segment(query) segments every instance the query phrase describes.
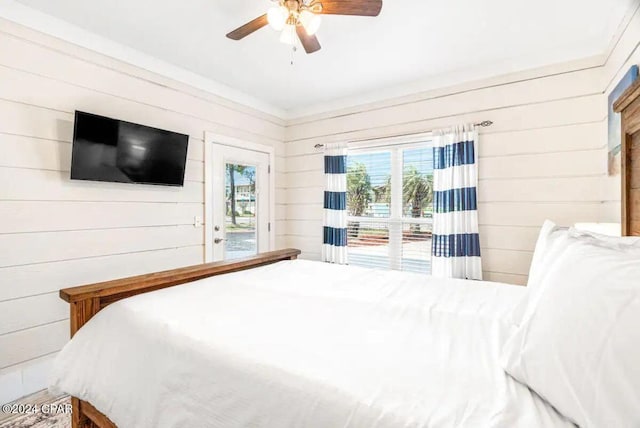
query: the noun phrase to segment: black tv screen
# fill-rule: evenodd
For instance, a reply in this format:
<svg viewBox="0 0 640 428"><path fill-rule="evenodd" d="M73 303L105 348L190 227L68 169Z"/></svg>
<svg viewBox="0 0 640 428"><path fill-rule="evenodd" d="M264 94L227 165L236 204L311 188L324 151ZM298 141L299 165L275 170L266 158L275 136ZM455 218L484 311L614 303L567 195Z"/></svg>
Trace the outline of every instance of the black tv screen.
<svg viewBox="0 0 640 428"><path fill-rule="evenodd" d="M71 168L71 179L114 182L183 186L188 143L188 136L186 135L87 113L76 111L75 118Z"/></svg>

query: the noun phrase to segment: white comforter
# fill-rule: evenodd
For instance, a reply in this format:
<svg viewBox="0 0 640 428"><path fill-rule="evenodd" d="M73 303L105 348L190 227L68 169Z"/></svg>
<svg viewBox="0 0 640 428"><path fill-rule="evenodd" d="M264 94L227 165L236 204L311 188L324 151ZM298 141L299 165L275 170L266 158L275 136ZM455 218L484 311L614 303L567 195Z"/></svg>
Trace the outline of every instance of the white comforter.
<svg viewBox="0 0 640 428"><path fill-rule="evenodd" d="M510 328L506 314L525 293L521 287L456 280L443 281L415 274L339 266L299 260L282 262L273 265L207 279L122 300L104 309L82 328L57 357L51 387L89 401L120 427L221 427L314 428L361 427L559 427L572 425L543 400L507 375L497 364L498 354Z"/></svg>

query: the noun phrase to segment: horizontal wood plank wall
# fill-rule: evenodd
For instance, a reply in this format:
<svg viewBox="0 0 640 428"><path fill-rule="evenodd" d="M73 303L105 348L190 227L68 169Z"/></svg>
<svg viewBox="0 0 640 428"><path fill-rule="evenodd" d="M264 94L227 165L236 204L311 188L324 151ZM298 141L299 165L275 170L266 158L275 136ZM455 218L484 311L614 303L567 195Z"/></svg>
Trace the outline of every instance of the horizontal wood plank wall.
<svg viewBox="0 0 640 428"><path fill-rule="evenodd" d="M0 19L0 194L0 402L6 402L45 387L52 358L69 338L68 306L58 298L58 289L195 264L203 261L204 229L193 225L195 215L204 218L204 132L209 131L275 147L277 164L273 166L276 182L276 244L278 248L285 244L284 229L277 228L285 218L284 183L284 121L112 59ZM185 188L70 181L69 176L73 127L73 112L77 109L180 132L190 135Z"/></svg>
<svg viewBox="0 0 640 428"><path fill-rule="evenodd" d="M287 245L301 249L303 258L320 259L323 176L322 151L314 148L314 144L365 139L422 132L463 122L494 121L493 126L481 130L479 153L479 214L484 275L488 280L525 284L539 227L546 217L566 226L579 222L620 222L620 202L619 177L608 177L606 168L607 123L606 95L617 80L640 55L637 48L640 37L640 15L636 10L607 56L474 82L454 87L297 119L288 124L286 136L286 221Z"/></svg>

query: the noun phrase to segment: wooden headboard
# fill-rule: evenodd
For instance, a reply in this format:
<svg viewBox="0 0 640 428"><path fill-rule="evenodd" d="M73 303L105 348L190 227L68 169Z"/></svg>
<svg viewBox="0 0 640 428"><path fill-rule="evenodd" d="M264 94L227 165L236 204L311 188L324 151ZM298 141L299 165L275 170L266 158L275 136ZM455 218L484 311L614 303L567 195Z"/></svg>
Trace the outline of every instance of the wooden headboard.
<svg viewBox="0 0 640 428"><path fill-rule="evenodd" d="M622 236L640 236L640 78L635 83L624 92L614 104L614 111L621 113L622 119L622 140L621 144L622 178Z"/></svg>
<svg viewBox="0 0 640 428"><path fill-rule="evenodd" d="M60 297L70 303L70 315L71 337L99 311L108 305L124 298L213 276L252 268L284 260L296 259L301 251L296 249L284 249L257 254L253 256L240 259L203 264L109 281L70 288L60 290Z"/></svg>

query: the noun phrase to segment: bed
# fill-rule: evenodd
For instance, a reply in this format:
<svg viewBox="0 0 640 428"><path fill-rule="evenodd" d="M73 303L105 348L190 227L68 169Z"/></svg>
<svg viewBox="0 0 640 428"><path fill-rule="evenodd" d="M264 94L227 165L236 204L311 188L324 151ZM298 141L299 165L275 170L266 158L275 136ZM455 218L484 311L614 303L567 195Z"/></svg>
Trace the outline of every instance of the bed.
<svg viewBox="0 0 640 428"><path fill-rule="evenodd" d="M72 339L58 355L52 377L52 389L73 395L74 426L114 427L319 427L565 427L574 426L542 398L506 374L498 362L500 350L513 328L509 315L524 295L525 287L485 282L435 279L418 274L342 266L296 259L298 250L281 250L234 262L212 264L61 291L61 296L72 304Z"/></svg>

